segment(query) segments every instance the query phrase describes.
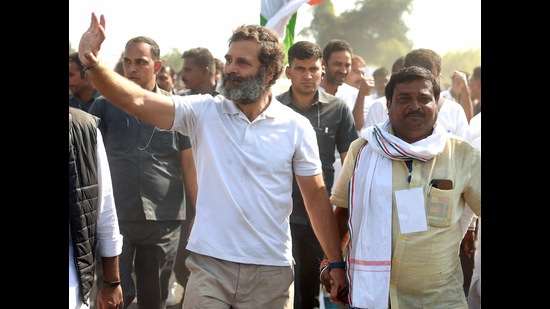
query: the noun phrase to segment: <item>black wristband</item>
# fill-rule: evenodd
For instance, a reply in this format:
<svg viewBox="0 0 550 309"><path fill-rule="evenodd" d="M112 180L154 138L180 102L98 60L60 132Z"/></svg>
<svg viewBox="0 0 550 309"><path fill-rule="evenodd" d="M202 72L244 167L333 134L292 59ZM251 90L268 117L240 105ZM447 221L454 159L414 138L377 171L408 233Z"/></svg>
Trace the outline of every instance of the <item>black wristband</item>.
<svg viewBox="0 0 550 309"><path fill-rule="evenodd" d="M112 287L116 287L120 285L120 281L112 281L114 282L103 281L103 286Z"/></svg>
<svg viewBox="0 0 550 309"><path fill-rule="evenodd" d="M339 268L342 269L346 269L346 262L330 262L328 268L331 269L335 269Z"/></svg>

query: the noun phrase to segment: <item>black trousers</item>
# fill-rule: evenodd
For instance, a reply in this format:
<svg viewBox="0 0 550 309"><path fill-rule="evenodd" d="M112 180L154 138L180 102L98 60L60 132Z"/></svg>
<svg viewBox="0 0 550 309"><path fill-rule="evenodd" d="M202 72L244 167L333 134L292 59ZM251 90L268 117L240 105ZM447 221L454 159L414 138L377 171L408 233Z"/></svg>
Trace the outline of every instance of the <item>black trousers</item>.
<svg viewBox="0 0 550 309"><path fill-rule="evenodd" d="M296 262L295 269L295 292L294 309L310 309L315 307L319 307L319 301L318 296L320 291L319 270L319 262L323 257L323 251L310 225L291 223L292 246L293 256Z"/></svg>
<svg viewBox="0 0 550 309"><path fill-rule="evenodd" d="M164 221L125 221L119 220L120 231L124 238L122 252L119 257L119 267L124 298L124 308L128 307L137 295L138 308L165 308L169 289L169 281L174 265L178 248L182 220Z"/></svg>

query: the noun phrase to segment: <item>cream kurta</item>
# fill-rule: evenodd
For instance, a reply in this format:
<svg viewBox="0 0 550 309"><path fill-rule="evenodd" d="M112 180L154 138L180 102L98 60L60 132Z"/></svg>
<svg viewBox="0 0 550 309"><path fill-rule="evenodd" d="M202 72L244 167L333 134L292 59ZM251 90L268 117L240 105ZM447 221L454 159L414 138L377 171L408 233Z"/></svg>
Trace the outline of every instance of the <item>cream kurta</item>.
<svg viewBox="0 0 550 309"><path fill-rule="evenodd" d="M466 201L476 215L481 216L481 160L478 150L465 141L449 137L442 153L425 163L417 160L413 161L412 176L410 185L407 180L409 172L404 162L392 160L392 171L393 192L410 188L423 187L428 225L428 231L405 234L401 234L397 212L395 194L392 194L392 263L390 282L390 299L392 309L409 308L468 308L463 290L463 277L458 253L462 235L460 220ZM349 182L354 169L356 156L365 139L359 138L351 144L339 177L334 188L331 200L334 205L348 209ZM429 198L428 195L430 179L452 179L454 186L452 190L440 190L432 187ZM447 216L434 215L434 210ZM358 235L353 235L353 241L357 241ZM360 207L360 202L355 200L356 207Z"/></svg>

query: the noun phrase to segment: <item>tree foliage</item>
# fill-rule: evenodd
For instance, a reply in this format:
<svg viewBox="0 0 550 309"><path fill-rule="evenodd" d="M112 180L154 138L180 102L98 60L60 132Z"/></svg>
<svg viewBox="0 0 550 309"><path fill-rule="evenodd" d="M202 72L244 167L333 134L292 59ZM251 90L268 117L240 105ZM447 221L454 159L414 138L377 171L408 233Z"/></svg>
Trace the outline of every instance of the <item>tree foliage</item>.
<svg viewBox="0 0 550 309"><path fill-rule="evenodd" d="M162 60L164 64L170 65L173 69L174 68L175 72L180 72L183 66L183 61L182 57L183 53L181 52L176 48L172 48L171 52L165 53L161 56L161 60Z"/></svg>
<svg viewBox="0 0 550 309"><path fill-rule="evenodd" d="M354 53L364 58L369 66L376 67L383 66L390 70L395 60L399 57L404 55L413 48L414 42L407 38L407 34L410 30L403 19L404 13L411 13L413 0L356 0L353 9L346 10L337 17L332 0L326 0L311 7L313 18L310 26L300 31L300 35L312 38L311 40L323 48L330 40L335 38L344 39L352 45ZM441 81L443 85L450 85L451 81L450 76L454 70L461 70L471 74L474 68L481 64L481 49L461 51L453 51L442 54L442 72ZM161 57L164 62L169 64L179 72L183 66L182 53L178 49L174 48Z"/></svg>
<svg viewBox="0 0 550 309"><path fill-rule="evenodd" d="M395 59L403 55L413 47L413 42L406 37L409 30L402 17L405 12L410 13L412 9L412 0L356 0L354 9L348 10L336 17L332 1L327 0L313 6L313 18L311 26L304 28L300 34L314 38L317 44L323 47L332 39L337 38L346 40L352 45L354 53L364 58L369 65L391 67Z"/></svg>
<svg viewBox="0 0 550 309"><path fill-rule="evenodd" d="M343 12L337 17L332 0L326 0L312 7L313 19L310 26L303 29L299 34L310 38L323 48L330 40L336 38L343 39L351 44L354 53L364 58L369 66L379 67L383 66L390 70L395 60L399 57L404 55L413 48L414 44L407 36L409 29L403 18L404 13L411 13L413 0L356 0L354 8ZM476 50L456 51L446 53L442 55L442 77L441 82L446 85L450 85L450 76L454 70L461 70L471 74L474 67L481 64L481 49Z"/></svg>

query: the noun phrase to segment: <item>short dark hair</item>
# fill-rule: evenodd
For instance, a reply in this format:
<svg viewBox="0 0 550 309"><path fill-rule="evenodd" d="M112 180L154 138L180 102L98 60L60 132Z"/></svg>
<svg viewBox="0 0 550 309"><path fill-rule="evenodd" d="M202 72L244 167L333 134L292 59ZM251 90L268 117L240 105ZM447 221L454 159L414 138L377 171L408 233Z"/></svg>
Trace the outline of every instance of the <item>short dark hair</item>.
<svg viewBox="0 0 550 309"><path fill-rule="evenodd" d="M69 55L69 62L73 62L77 64L78 67L80 72L80 76L83 78L85 77L85 73L86 73L84 69L85 67L79 58L78 52L75 52Z"/></svg>
<svg viewBox="0 0 550 309"><path fill-rule="evenodd" d="M353 57L353 53L351 45L346 41L341 39L333 39L327 43L323 50L323 56L324 60L328 65L328 62L332 53L340 51L346 51L350 53Z"/></svg>
<svg viewBox="0 0 550 309"><path fill-rule="evenodd" d="M160 48L156 41L149 37L145 36L138 36L131 39L126 43L126 47L131 44L141 43L145 43L149 45L150 45L150 52L153 60L160 60Z"/></svg>
<svg viewBox="0 0 550 309"><path fill-rule="evenodd" d="M202 47L196 47L185 51L182 56L182 59L189 58L193 58L197 64L201 67L208 67L214 76L216 69L216 63L215 59L209 49Z"/></svg>
<svg viewBox="0 0 550 309"><path fill-rule="evenodd" d="M441 88L437 78L431 73L431 71L424 67L414 66L409 66L411 67L406 67L397 72L392 74L388 83L385 88L385 95L387 99L391 101L393 98L393 93L396 86L400 84L408 83L415 80L423 80L431 82L436 103L439 100Z"/></svg>
<svg viewBox="0 0 550 309"><path fill-rule="evenodd" d="M434 73L434 69L437 69L437 73L440 74L442 67L442 60L441 56L434 51L429 49L424 48L420 48L411 51L405 55L404 64L405 67L414 66L419 66L424 67Z"/></svg>
<svg viewBox="0 0 550 309"><path fill-rule="evenodd" d="M295 43L289 48L288 53L288 63L290 66L295 59L301 60L314 58L317 60L322 59L323 55L323 51L321 49L318 45L311 42L305 41L300 41Z"/></svg>

